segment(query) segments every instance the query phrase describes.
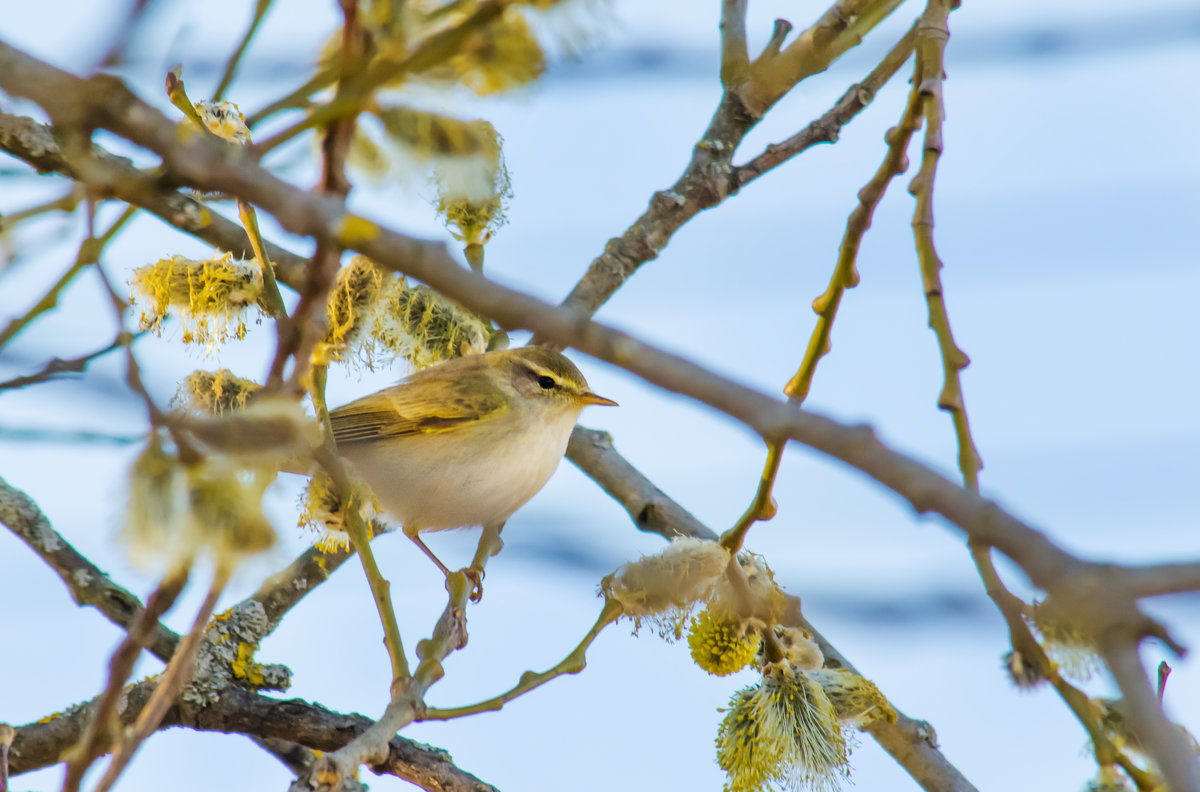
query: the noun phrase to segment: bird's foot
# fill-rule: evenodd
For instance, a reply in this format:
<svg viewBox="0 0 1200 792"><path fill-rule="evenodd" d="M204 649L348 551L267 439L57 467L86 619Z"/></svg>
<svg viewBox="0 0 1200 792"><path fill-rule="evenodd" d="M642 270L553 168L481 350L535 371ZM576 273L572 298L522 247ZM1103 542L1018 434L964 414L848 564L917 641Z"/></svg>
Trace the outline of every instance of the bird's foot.
<svg viewBox="0 0 1200 792"><path fill-rule="evenodd" d="M473 565L460 570L472 584L472 590L469 599L472 603L481 601L483 591L482 583L485 576L485 571L481 568Z"/></svg>

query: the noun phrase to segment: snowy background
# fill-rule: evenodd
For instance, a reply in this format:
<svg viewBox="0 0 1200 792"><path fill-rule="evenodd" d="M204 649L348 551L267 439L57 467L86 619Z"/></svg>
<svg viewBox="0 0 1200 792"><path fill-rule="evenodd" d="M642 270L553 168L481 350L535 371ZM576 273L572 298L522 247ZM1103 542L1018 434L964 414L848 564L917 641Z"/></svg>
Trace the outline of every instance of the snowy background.
<svg viewBox="0 0 1200 792"><path fill-rule="evenodd" d="M1200 101L1200 10L1186 0L1032 2L968 3L952 15L947 60L947 119L935 208L947 301L957 341L973 360L963 379L987 494L1085 557L1149 561L1195 559L1200 552L1200 367ZM750 531L749 548L765 554L788 590L803 597L808 618L906 713L934 724L945 755L982 790L1078 790L1093 771L1083 730L1051 691L1017 694L999 668L1007 637L954 530L924 519L853 471L799 447L786 452L776 492L780 515ZM593 35L579 60L556 59L547 78L517 95L485 101L454 98L446 108L491 119L503 136L515 192L509 223L486 249L489 275L551 301L562 299L593 257L679 175L718 100L716 3L621 1L587 19ZM808 151L689 224L600 311L598 318L774 393L799 364L854 196L884 156L883 134L902 112L908 65L834 145ZM504 790L720 789L712 748L721 706L754 675L714 679L692 664L685 648L617 626L600 636L582 676L562 678L496 712L449 723L414 724L403 735L448 749L460 766ZM453 707L507 690L524 670L549 668L574 646L598 614L597 580L624 561L661 548L661 539L634 531L622 509L567 463L545 490L508 523L505 551L489 565L485 600L470 611L470 646L452 656L428 703ZM860 252L861 286L847 294L807 405L847 421L871 421L887 441L954 475L955 445L949 418L934 408L942 377L911 242L911 200L903 177L891 187ZM113 540L134 443L29 441L23 429L135 436L145 429L142 407L122 387L119 355L92 365L87 377L0 394L0 475L38 501L57 530L123 585L144 597L154 581L128 564ZM749 501L762 465L763 443L729 419L576 354L594 388L623 406L585 412L583 424L612 432L618 448L661 488L716 530L729 526ZM74 608L58 578L7 532L0 532L1 721L19 725L98 694L120 632L93 611ZM373 717L383 710L390 673L377 618L357 563L350 563L291 613L257 655L296 672L289 695ZM157 3L122 75L163 108L162 74L180 62L193 99L204 95L250 16L249 0ZM174 731L153 735L122 780L121 790L285 789L289 774L244 737ZM296 0L275 7L252 50L230 97L251 111L302 80L310 58L337 23L334 3ZM0 38L80 74L101 56L121 15L104 2L45 0L4 9ZM0 380L94 349L108 338L110 314L92 274L69 288L59 311L29 328L0 355ZM814 119L871 66L921 9L910 3L858 50L784 99L745 143L739 162ZM79 221L49 218L21 230L16 239L30 250L0 274L0 321L22 314L70 263L83 232ZM264 328L208 357L178 354L177 331L136 344L152 392L164 402L189 370L226 366L245 376L262 376L274 338ZM427 634L442 604L439 574L403 537L384 537L377 548L410 647ZM423 185L396 181L355 191L356 208L399 230L444 239ZM170 253L204 255L205 247L146 216L106 249L105 265L116 274ZM268 557L245 568L223 603L233 604L306 545L294 526L299 478L287 476L268 495L283 541ZM852 755L853 781L860 790L911 790L916 784L867 737ZM3 158L0 213L59 196L64 186ZM1200 665L1170 657L1169 714L1200 734ZM752 53L779 15L802 27L822 13L821 3L751 2ZM1148 603L1187 645L1200 645L1200 597L1181 596ZM333 405L392 382L396 373L330 376ZM305 143L278 152L273 163L300 185L314 180ZM468 561L476 535L469 530L429 540L450 564ZM14 778L14 790L58 788L60 768ZM185 629L203 592L192 591L167 622ZM407 788L394 778L367 778L375 790ZM266 228L267 235L302 252L305 244ZM1165 655L1151 644L1142 653L1150 669ZM1109 695L1112 685L1098 677L1087 690ZM35 112L6 100L5 111ZM160 669L147 658L138 675Z"/></svg>

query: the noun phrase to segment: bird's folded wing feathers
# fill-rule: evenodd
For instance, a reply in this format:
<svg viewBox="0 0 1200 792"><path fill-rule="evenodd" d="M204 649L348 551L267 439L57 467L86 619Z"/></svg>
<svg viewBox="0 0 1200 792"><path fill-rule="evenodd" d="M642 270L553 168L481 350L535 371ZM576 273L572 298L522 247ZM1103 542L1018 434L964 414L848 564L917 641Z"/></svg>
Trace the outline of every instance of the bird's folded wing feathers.
<svg viewBox="0 0 1200 792"><path fill-rule="evenodd" d="M483 398L477 393L470 399L459 393L441 394L443 398L434 400L406 388L400 387L388 389L355 401L331 411L330 415L334 438L338 444L375 441L381 439L435 433L449 430L468 422L477 421L505 407L500 393L488 394Z"/></svg>

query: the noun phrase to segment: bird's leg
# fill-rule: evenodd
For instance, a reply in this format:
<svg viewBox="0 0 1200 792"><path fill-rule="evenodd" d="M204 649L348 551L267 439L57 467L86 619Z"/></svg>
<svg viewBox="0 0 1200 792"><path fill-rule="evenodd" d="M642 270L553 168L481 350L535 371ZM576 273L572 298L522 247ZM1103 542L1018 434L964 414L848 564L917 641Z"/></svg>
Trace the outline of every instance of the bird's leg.
<svg viewBox="0 0 1200 792"><path fill-rule="evenodd" d="M448 577L452 573L428 547L419 536L419 529L405 525L402 530L407 537L416 544L427 557Z"/></svg>
<svg viewBox="0 0 1200 792"><path fill-rule="evenodd" d="M484 568L488 558L497 554L504 545L499 535L505 523L501 523L483 526L477 549L470 566L463 571L472 582L474 586L470 599L475 602L479 601L482 596L482 581L485 575Z"/></svg>

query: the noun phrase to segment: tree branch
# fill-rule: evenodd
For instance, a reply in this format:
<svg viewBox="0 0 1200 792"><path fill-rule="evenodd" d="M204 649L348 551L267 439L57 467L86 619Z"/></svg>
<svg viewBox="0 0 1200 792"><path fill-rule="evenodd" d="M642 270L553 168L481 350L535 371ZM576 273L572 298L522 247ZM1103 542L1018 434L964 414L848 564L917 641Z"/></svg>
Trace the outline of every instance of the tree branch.
<svg viewBox="0 0 1200 792"><path fill-rule="evenodd" d="M86 117L162 155L179 177L199 187L232 193L270 211L288 231L309 236L332 236L384 266L403 272L509 329L527 329L621 367L662 388L694 398L739 420L764 437L793 439L851 465L906 499L919 513L939 513L978 543L995 546L1015 561L1038 586L1051 592L1091 566L1062 551L1042 534L989 501L966 490L916 460L884 445L869 428L843 425L744 386L625 334L495 283L456 265L444 245L405 236L347 213L341 201L300 190L281 181L240 153L198 137L180 141L174 125L109 77L84 81L48 66L6 45L0 45L0 87L39 102L65 119Z"/></svg>
<svg viewBox="0 0 1200 792"><path fill-rule="evenodd" d="M91 183L64 156L53 129L30 118L0 112L0 148L43 173L53 172L104 188L104 194L150 212L172 226L240 258L251 258L255 253L245 230L201 202L167 187L163 181L134 167L129 159L111 154L99 146L92 145L93 169L88 175ZM267 242L266 253L279 271L281 278L292 285L303 282L307 259Z"/></svg>
<svg viewBox="0 0 1200 792"><path fill-rule="evenodd" d="M127 630L131 628L145 609L135 595L114 583L107 575L74 549L52 526L34 502L24 493L0 478L0 520L58 574L78 605L94 607L113 623ZM179 639L179 635L158 623L146 648L165 663L169 660Z"/></svg>
<svg viewBox="0 0 1200 792"><path fill-rule="evenodd" d="M334 751L370 727L371 720L356 714L344 715L301 700L280 700L236 686L229 686L203 708L193 710L177 705L168 710L161 723L162 728L180 726L206 731L241 734L266 740L280 739L297 742L317 751ZM394 775L433 792L495 792L494 788L454 765L447 752L396 736L389 742L387 759L371 767L376 773ZM78 742L96 704L94 700L53 717L19 727L13 744L12 769L14 774L26 773L61 761L62 755ZM126 708L120 714L122 723L133 723L157 686L155 680L147 680L131 686L125 690Z"/></svg>

